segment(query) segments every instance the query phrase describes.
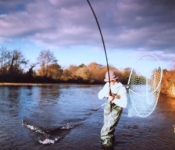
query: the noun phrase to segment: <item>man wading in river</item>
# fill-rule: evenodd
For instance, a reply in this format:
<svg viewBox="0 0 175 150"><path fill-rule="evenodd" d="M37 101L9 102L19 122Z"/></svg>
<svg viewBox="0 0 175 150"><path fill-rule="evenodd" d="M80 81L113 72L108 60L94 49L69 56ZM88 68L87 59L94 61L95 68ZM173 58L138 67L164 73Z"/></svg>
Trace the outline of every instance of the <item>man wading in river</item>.
<svg viewBox="0 0 175 150"><path fill-rule="evenodd" d="M124 109L127 105L127 92L124 86L118 81L118 77L116 76L115 75L113 71L109 71L109 78L108 76L108 72L106 73L104 81L106 82L106 83L103 88L99 91L98 96L99 99L107 98L106 104L104 108L104 124L101 130L102 149L112 149L113 143L115 141L114 134L115 128L117 125L119 120L122 113L123 107ZM109 80L110 78L110 82ZM109 85L110 83L110 87ZM111 93L110 91L111 89Z"/></svg>

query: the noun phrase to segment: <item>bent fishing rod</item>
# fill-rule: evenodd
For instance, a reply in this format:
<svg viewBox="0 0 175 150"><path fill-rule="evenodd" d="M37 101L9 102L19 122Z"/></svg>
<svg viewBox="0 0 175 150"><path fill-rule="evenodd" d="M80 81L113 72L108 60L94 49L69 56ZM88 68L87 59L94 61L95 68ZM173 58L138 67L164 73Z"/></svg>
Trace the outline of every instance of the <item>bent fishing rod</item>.
<svg viewBox="0 0 175 150"><path fill-rule="evenodd" d="M90 1L88 0L87 1L90 7L95 19L100 33L102 42L103 43L103 47L105 55L107 67L108 76L109 86L109 95L112 96L112 94L110 80L109 67L107 55L106 48L103 36L100 26L99 22L98 21L97 17L94 10L93 11L93 7L91 5ZM110 111L112 109L112 105L109 106L111 107ZM109 103L111 104L111 102Z"/></svg>
<svg viewBox="0 0 175 150"><path fill-rule="evenodd" d="M97 18L92 6L91 5L89 1L90 0L87 0L88 3L91 9L97 24L101 37L101 38L103 45L105 55L107 67L108 76L109 84L109 91L110 97L112 94L111 90L110 79L109 68L107 55L106 48L103 36L100 26L100 25Z"/></svg>
<svg viewBox="0 0 175 150"><path fill-rule="evenodd" d="M100 26L100 25L97 18L92 6L91 5L89 1L90 0L87 0L88 3L91 9L97 24L101 37L101 38L103 45L105 56L107 65L108 79L110 81L109 69L108 60L107 55L106 48L103 36ZM109 83L110 94L112 95L111 90L110 82Z"/></svg>

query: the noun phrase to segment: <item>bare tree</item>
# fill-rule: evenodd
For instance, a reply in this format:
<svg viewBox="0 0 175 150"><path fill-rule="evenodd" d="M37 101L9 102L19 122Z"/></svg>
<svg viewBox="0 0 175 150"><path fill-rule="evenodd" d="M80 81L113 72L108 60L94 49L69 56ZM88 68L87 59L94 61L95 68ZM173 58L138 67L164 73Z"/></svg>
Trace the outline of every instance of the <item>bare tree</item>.
<svg viewBox="0 0 175 150"><path fill-rule="evenodd" d="M10 53L6 48L2 47L0 50L0 73L4 75L8 73L10 61L11 56Z"/></svg>
<svg viewBox="0 0 175 150"><path fill-rule="evenodd" d="M26 65L28 62L24 57L22 53L18 50L9 51L5 48L2 47L0 50L0 70L1 74L13 74L13 75L15 74L22 73L24 68L22 65Z"/></svg>
<svg viewBox="0 0 175 150"><path fill-rule="evenodd" d="M23 69L22 65L26 65L28 62L24 57L22 53L18 50L14 50L13 52L12 50L10 61L10 65L9 72L12 73L17 73L15 74L23 73L24 67Z"/></svg>
<svg viewBox="0 0 175 150"><path fill-rule="evenodd" d="M37 59L38 63L40 64L40 68L37 72L38 75L40 76L47 77L51 77L58 78L58 77L60 74L61 68L58 64L56 59L53 53L54 52L52 52L49 50L42 50L39 55Z"/></svg>

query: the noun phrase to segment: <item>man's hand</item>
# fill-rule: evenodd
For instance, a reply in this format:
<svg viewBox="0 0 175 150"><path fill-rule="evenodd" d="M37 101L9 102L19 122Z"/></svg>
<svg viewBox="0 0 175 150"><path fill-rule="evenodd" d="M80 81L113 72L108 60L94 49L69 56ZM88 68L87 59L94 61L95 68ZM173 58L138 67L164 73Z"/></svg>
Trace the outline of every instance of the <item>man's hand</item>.
<svg viewBox="0 0 175 150"><path fill-rule="evenodd" d="M120 99L120 95L114 94L116 95L114 95L116 99Z"/></svg>
<svg viewBox="0 0 175 150"><path fill-rule="evenodd" d="M115 96L108 96L108 100L111 101L113 101L115 98Z"/></svg>
<svg viewBox="0 0 175 150"><path fill-rule="evenodd" d="M109 94L108 99L108 100L112 102L114 99L120 99L120 95L115 95L117 94L110 96Z"/></svg>

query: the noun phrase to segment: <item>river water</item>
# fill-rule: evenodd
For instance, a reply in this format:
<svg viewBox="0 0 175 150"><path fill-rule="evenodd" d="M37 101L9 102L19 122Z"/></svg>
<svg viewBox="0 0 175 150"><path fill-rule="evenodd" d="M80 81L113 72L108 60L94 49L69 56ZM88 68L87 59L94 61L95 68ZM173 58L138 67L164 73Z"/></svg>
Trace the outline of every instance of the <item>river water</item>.
<svg viewBox="0 0 175 150"><path fill-rule="evenodd" d="M43 86L6 86L0 87L0 107L1 105L0 114L0 150L51 150L100 150L100 131L103 124L103 109L96 111L93 110L105 102L104 100L100 100L96 97L98 92L102 87L102 85L86 85L64 84L57 84L59 85ZM115 145L114 150L175 150L175 134L172 125L175 124L175 99L169 98L161 94L155 111L151 115L145 118L133 117L128 117L127 107L125 108L115 132ZM45 130L54 129L58 127L70 125L75 127L65 132L55 132L56 136L62 136L63 138L54 144L46 145L41 144L36 140L42 136L22 125L22 120L24 119L37 126Z"/></svg>

